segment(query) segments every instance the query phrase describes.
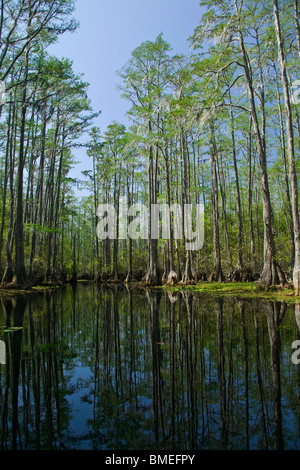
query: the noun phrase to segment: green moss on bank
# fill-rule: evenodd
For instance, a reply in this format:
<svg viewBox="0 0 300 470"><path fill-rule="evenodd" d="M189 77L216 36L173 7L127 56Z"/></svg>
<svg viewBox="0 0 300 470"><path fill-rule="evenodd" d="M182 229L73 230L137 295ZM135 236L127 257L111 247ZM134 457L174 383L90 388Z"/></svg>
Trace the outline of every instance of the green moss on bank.
<svg viewBox="0 0 300 470"><path fill-rule="evenodd" d="M36 293L41 293L52 290L58 289L61 287L59 286L35 286L28 288L20 288L16 286L17 287L0 287L0 297L13 297L17 296L28 295Z"/></svg>
<svg viewBox="0 0 300 470"><path fill-rule="evenodd" d="M178 284L173 286L168 286L164 285L160 286L145 286L145 284L138 282L133 282L128 284L128 287L156 289L159 290L173 292L194 292L203 295L228 296L247 299L255 298L259 298L267 300L282 301L290 303L298 301L300 302L300 297L296 297L292 286L288 285L283 287L275 286L268 288L264 288L257 283L246 282L234 283L203 282L192 285L182 285ZM27 289L25 289L14 287L13 288L0 286L0 297L6 296L29 295L35 293L41 293L53 290L58 289L62 286L48 285L43 285L39 286L33 286Z"/></svg>
<svg viewBox="0 0 300 470"><path fill-rule="evenodd" d="M231 296L243 298L262 298L268 300L274 300L290 302L294 302L298 299L294 294L292 286L288 285L283 287L277 286L265 288L256 283L228 283L206 282L190 285L161 286L160 289L173 292L194 292L202 294L225 296Z"/></svg>

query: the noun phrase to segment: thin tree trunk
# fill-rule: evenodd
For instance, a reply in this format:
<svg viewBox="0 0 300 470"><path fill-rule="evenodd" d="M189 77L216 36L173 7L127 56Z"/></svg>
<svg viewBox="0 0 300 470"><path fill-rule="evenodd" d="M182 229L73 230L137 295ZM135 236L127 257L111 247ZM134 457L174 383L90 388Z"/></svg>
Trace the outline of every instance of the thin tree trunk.
<svg viewBox="0 0 300 470"><path fill-rule="evenodd" d="M291 192L292 206L294 230L295 256L293 275L293 280L295 293L298 297L300 293L300 224L299 215L297 177L296 170L294 146L294 140L292 120L292 113L290 99L285 61L283 41L281 35L281 31L277 0L273 0L276 32L278 47L278 53L282 76L282 82L285 102L286 114L286 122L288 141L289 165L289 173L291 185Z"/></svg>
<svg viewBox="0 0 300 470"><path fill-rule="evenodd" d="M3 239L5 223L6 213L6 202L7 190L8 176L9 162L9 158L10 148L12 144L11 140L12 118L12 112L13 102L11 102L9 110L8 122L7 141L5 159L5 167L4 180L2 213L1 223L0 236L0 271L2 267L2 257Z"/></svg>
<svg viewBox="0 0 300 470"><path fill-rule="evenodd" d="M48 185L48 199L49 207L48 214L45 210L45 226L46 224L46 218L48 221L48 227L47 242L48 246L47 261L45 280L47 282L52 282L52 274L51 265L53 249L52 241L53 239L53 227L54 205L54 192L55 170L55 163L56 159L57 143L59 131L60 123L60 112L58 108L57 115L56 127L54 141L54 146L50 163L49 177L47 187Z"/></svg>
<svg viewBox="0 0 300 470"><path fill-rule="evenodd" d="M294 15L296 30L297 38L298 48L299 54L300 52L300 31L298 19L299 18L298 5L298 0L294 0L294 11L295 17Z"/></svg>
<svg viewBox="0 0 300 470"><path fill-rule="evenodd" d="M15 206L14 183L14 176L15 156L17 128L17 120L16 99L17 89L15 89L14 94L14 102L12 122L12 127L13 131L11 137L9 156L9 177L10 199L10 210L9 227L7 235L6 244L7 265L4 274L2 282L10 283L13 279L13 274L12 251L13 242L14 224L14 210Z"/></svg>
<svg viewBox="0 0 300 470"><path fill-rule="evenodd" d="M118 268L118 262L119 240L119 219L120 207L119 203L120 195L120 182L121 168L119 168L119 178L117 181L117 175L115 169L114 186L114 205L116 212L116 236L113 242L113 272L112 274L113 280L117 281L119 277ZM117 156L116 154L115 157L115 161L116 163Z"/></svg>
<svg viewBox="0 0 300 470"><path fill-rule="evenodd" d="M280 134L281 152L284 174L285 190L287 203L287 207L289 227L291 236L291 262L290 260L291 269L293 269L295 260L295 246L294 233L293 218L291 201L288 174L286 158L286 150L285 133L284 129L282 112L280 100L280 96L278 82L276 79L276 85L278 101L278 106L280 121ZM276 74L277 79L277 72L275 68Z"/></svg>
<svg viewBox="0 0 300 470"><path fill-rule="evenodd" d="M130 283L133 279L133 268L132 261L133 263L132 256L132 239L133 238L129 237L129 260L128 271L125 283ZM128 172L128 168L127 171L127 197L128 207L132 206L133 200L133 193L134 173L134 166L132 170L131 181L131 193L130 190L130 182ZM131 222L130 220L127 222Z"/></svg>
<svg viewBox="0 0 300 470"><path fill-rule="evenodd" d="M239 179L237 163L236 152L236 148L234 126L234 117L232 107L232 103L230 89L229 91L230 113L231 131L232 147L232 151L234 170L235 177L236 195L237 212L238 224L238 236L237 259L236 270L233 277L237 280L241 280L241 272L243 268L242 246L243 240L243 232L242 213L242 209L240 193Z"/></svg>
<svg viewBox="0 0 300 470"><path fill-rule="evenodd" d="M27 182L27 189L25 198L24 213L23 219L25 224L30 222L31 215L32 211L32 203L30 203L30 195L32 191L33 184L33 180L35 152L31 150L28 173ZM34 122L35 117L34 114L34 108L33 106L28 131L27 142L24 159L26 162L29 146L31 142L31 148L35 148L35 144L34 127L35 129Z"/></svg>
<svg viewBox="0 0 300 470"><path fill-rule="evenodd" d="M12 229L13 228L9 228L7 235L6 246L6 251L7 263L6 267L2 281L2 283L8 283L12 282L13 278L13 265L11 249Z"/></svg>
<svg viewBox="0 0 300 470"><path fill-rule="evenodd" d="M42 224L43 193L44 164L45 152L46 131L47 121L46 112L43 113L42 123L41 142L40 155L39 168L39 172L36 190L36 204L33 221L33 226L31 242L30 258L29 263L28 276L31 281L34 275L33 270L33 265L36 247L37 235L37 230L36 225L38 222L38 216L39 218L39 224Z"/></svg>
<svg viewBox="0 0 300 470"><path fill-rule="evenodd" d="M169 221L168 219L170 237L168 241L168 259L166 281L167 284L176 284L178 281L178 276L175 271L174 258L174 233L172 224L172 220L171 211L169 211ZM167 145L166 145L164 154L165 168L166 172L167 200L167 204L170 209L171 206L171 198L170 179L169 158L169 154Z"/></svg>
<svg viewBox="0 0 300 470"><path fill-rule="evenodd" d="M55 209L54 224L54 229L55 229L53 237L53 250L52 271L51 278L52 282L57 282L58 277L57 270L58 246L57 236L58 224L59 215L60 201L60 195L62 172L63 164L63 160L65 148L65 128L63 125L62 134L62 148L61 148L59 164L57 179L57 189Z"/></svg>
<svg viewBox="0 0 300 470"><path fill-rule="evenodd" d="M230 243L228 228L227 219L226 205L225 194L226 188L225 190L224 178L225 177L221 178L221 175L223 175L223 170L222 165L219 160L218 155L216 155L217 165L219 178L220 186L220 192L222 209L224 222L225 237L226 241L228 255L229 259L230 276L231 278L233 265Z"/></svg>
<svg viewBox="0 0 300 470"><path fill-rule="evenodd" d="M159 283L158 255L158 240L151 237L151 230L149 230L149 237L148 241L149 253L149 263L148 272L146 273L145 280L146 284L155 285ZM148 173L149 181L149 199L150 221L150 228L152 221L154 215L152 205L156 203L156 195L157 189L156 184L156 176L155 178L156 169L154 166L153 150L153 146L150 144L149 153ZM152 124L150 119L148 125L150 134L152 131Z"/></svg>
<svg viewBox="0 0 300 470"><path fill-rule="evenodd" d="M210 281L222 282L224 279L221 263L220 237L219 232L219 220L218 197L218 186L216 166L217 148L216 149L215 134L214 125L213 121L210 121L210 146L211 150L210 154L211 170L212 211L213 223L213 234L214 256L214 264L213 271L210 277Z"/></svg>
<svg viewBox="0 0 300 470"><path fill-rule="evenodd" d="M27 277L24 258L24 238L23 215L23 174L25 163L25 156L24 149L27 103L27 85L26 83L28 76L29 50L27 50L25 62L24 84L22 100L21 113L20 143L19 153L18 168L17 191L17 202L15 226L15 265L14 280L16 284L23 285L26 283Z"/></svg>
<svg viewBox="0 0 300 470"><path fill-rule="evenodd" d="M98 206L97 184L96 181L96 158L93 152L93 181L94 201L94 208L96 216L96 227L97 227L99 219L97 210ZM97 282L99 275L99 240L97 236L95 240L96 258L96 269L95 278Z"/></svg>
<svg viewBox="0 0 300 470"><path fill-rule="evenodd" d="M249 66L249 61L245 48L243 36L241 30L239 30L239 38L248 92L254 131L259 159L261 170L263 196L264 216L264 264L261 276L261 284L266 287L273 285L283 284L285 281L285 277L280 267L276 261L276 253L273 230L272 211L267 170L266 156L263 136L260 131L256 108L254 94L251 72Z"/></svg>
<svg viewBox="0 0 300 470"><path fill-rule="evenodd" d="M184 204L190 204L190 197L188 191L189 186L188 163L188 152L186 138L184 134L182 127L180 132L181 136L181 144L182 166L183 172L182 179L182 209L183 221L187 220L187 215L185 212ZM192 254L191 250L186 250L186 256L185 269L183 274L181 283L185 284L194 283L192 268ZM184 245L186 249L187 238L184 232Z"/></svg>
<svg viewBox="0 0 300 470"><path fill-rule="evenodd" d="M252 119L250 116L249 129L249 135L247 143L248 170L248 210L249 224L250 246L250 259L253 266L253 258L255 251L254 233L253 220L253 198L252 196L253 192L254 166L254 161L253 164L253 173L252 170Z"/></svg>

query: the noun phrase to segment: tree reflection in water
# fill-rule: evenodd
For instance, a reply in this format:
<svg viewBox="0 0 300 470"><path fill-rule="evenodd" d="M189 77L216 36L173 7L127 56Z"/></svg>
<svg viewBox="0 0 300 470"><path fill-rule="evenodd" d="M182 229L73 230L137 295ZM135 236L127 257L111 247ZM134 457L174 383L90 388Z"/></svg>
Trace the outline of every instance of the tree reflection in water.
<svg viewBox="0 0 300 470"><path fill-rule="evenodd" d="M185 450L210 449L300 449L299 428L300 421L299 406L300 374L298 365L292 363L292 343L300 337L299 320L299 307L285 303L202 296L190 293L147 291L116 286L109 287L81 284L77 286L41 295L3 299L0 315L0 340L5 346L5 357L0 366L1 449L144 449Z"/></svg>

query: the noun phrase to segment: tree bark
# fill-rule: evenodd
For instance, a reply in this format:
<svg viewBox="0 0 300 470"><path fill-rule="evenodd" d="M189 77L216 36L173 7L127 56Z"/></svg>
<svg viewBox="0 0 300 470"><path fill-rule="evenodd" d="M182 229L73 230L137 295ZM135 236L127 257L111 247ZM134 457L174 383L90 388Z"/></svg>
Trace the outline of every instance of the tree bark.
<svg viewBox="0 0 300 470"><path fill-rule="evenodd" d="M222 209L224 222L225 237L226 241L228 255L229 261L230 277L232 276L233 266L232 256L230 244L229 234L228 230L227 217L226 205L225 190L226 192L224 180L222 163L219 160L218 156L216 155L218 174L219 178L220 192ZM221 177L222 174L222 179Z"/></svg>
<svg viewBox="0 0 300 470"><path fill-rule="evenodd" d="M11 249L12 229L10 228L7 233L6 248L7 263L5 271L3 276L2 283L8 283L12 282L13 278L13 265Z"/></svg>
<svg viewBox="0 0 300 470"><path fill-rule="evenodd" d="M278 53L282 76L282 82L285 102L286 116L286 121L288 141L289 165L289 173L291 185L292 213L293 212L294 237L295 249L295 258L293 274L293 280L295 293L298 297L300 293L300 224L299 215L297 177L296 170L294 146L294 138L293 131L292 114L289 91L288 85L288 81L285 63L284 49L283 40L281 35L281 31L278 7L278 0L273 0L276 33L278 46Z"/></svg>
<svg viewBox="0 0 300 470"><path fill-rule="evenodd" d="M115 171L114 182L114 205L116 212L116 236L113 242L113 271L112 276L114 281L118 281L119 277L118 268L118 263L119 241L119 223L120 207L119 203L120 195L120 180L121 168L119 168L119 178L117 179L116 169ZM115 155L115 164L117 160L117 155Z"/></svg>
<svg viewBox="0 0 300 470"><path fill-rule="evenodd" d="M294 0L294 11L295 17L294 15L296 29L297 39L298 49L300 54L300 29L298 20L299 16L298 9L298 0Z"/></svg>
<svg viewBox="0 0 300 470"><path fill-rule="evenodd" d="M159 284L158 254L158 243L157 239L152 238L151 234L151 230L149 230L148 246L149 248L149 265L148 270L146 274L145 279L146 284L155 285ZM150 145L149 150L148 170L149 186L149 200L150 222L150 228L153 217L153 210L152 205L156 203L156 194L157 190L156 183L156 179L155 175L156 169L154 165L153 151L153 147L154 146ZM149 119L148 128L150 134L152 131L152 124Z"/></svg>
<svg viewBox="0 0 300 470"><path fill-rule="evenodd" d="M5 223L6 213L6 208L7 186L8 180L9 158L10 150L12 143L11 139L12 121L12 112L13 102L11 102L9 110L8 121L7 142L6 146L5 161L5 168L4 181L3 196L2 215L1 219L0 240L0 271L2 267L2 255L3 239Z"/></svg>
<svg viewBox="0 0 300 470"><path fill-rule="evenodd" d="M54 146L51 157L49 175L47 184L48 194L48 200L49 210L45 212L45 227L46 225L46 220L48 220L47 246L48 244L47 263L45 277L45 282L52 282L52 273L51 264L52 258L53 248L52 239L53 241L54 205L54 190L56 154L57 150L57 144L60 126L60 111L58 108L57 113L56 126L54 140Z"/></svg>
<svg viewBox="0 0 300 470"><path fill-rule="evenodd" d="M215 132L214 125L213 121L210 121L210 146L211 150L210 155L211 168L212 202L213 232L214 256L214 264L213 271L210 277L210 281L217 282L223 282L224 278L221 263L220 237L219 230L219 220L218 197L218 186L216 165L216 161L217 151L215 139Z"/></svg>
<svg viewBox="0 0 300 470"><path fill-rule="evenodd" d="M53 237L53 250L52 269L51 278L52 282L57 282L58 278L57 268L58 250L58 246L57 235L59 215L60 205L60 195L61 183L63 164L63 160L65 148L65 126L63 126L62 133L62 147L60 153L59 167L58 169L57 182L56 201L55 206L54 227L55 229Z"/></svg>
<svg viewBox="0 0 300 470"><path fill-rule="evenodd" d="M188 165L188 153L186 140L182 127L181 130L181 145L182 167L182 209L183 221L185 221L186 216L184 208L184 204L190 204L190 197L188 193L189 184ZM194 283L192 268L193 261L192 258L192 250L186 250L186 255L185 270L184 270L181 283L186 284ZM186 235L184 232L184 245L186 248Z"/></svg>
<svg viewBox="0 0 300 470"><path fill-rule="evenodd" d="M24 79L25 82L23 91L21 113L20 143L19 153L18 168L17 191L17 201L15 227L15 263L14 282L19 285L24 285L27 280L27 275L25 267L24 254L24 238L23 215L23 174L25 162L24 144L25 136L26 115L27 107L27 86L26 82L28 77L28 72L29 50L27 50L26 57Z"/></svg>
<svg viewBox="0 0 300 470"><path fill-rule="evenodd" d="M294 230L293 221L292 206L291 202L289 182L287 166L286 157L286 151L285 132L284 128L282 112L280 100L280 96L278 82L276 79L276 84L278 103L278 107L280 122L280 136L281 154L284 173L285 191L286 195L287 209L289 226L291 237L291 262L290 260L291 269L293 269L295 261L295 249ZM277 72L275 68L276 74L277 79Z"/></svg>
<svg viewBox="0 0 300 470"><path fill-rule="evenodd" d="M274 239L272 213L271 200L268 180L266 156L264 142L264 134L262 135L260 130L255 102L254 91L248 56L245 48L243 36L241 30L239 30L239 41L243 60L243 64L249 97L250 107L258 155L260 164L261 172L263 195L263 202L264 212L263 216L264 224L264 264L261 276L261 285L267 287L274 285L283 284L285 281L285 277L281 269L276 260L276 252Z"/></svg>
<svg viewBox="0 0 300 470"><path fill-rule="evenodd" d="M234 274L236 280L240 280L241 272L243 268L242 246L243 240L243 232L242 213L242 209L240 193L239 177L238 172L236 153L236 147L234 127L234 117L232 107L232 103L230 89L229 91L230 113L231 134L232 144L232 151L234 170L235 177L236 197L237 210L238 226L238 236L237 259L236 270Z"/></svg>
<svg viewBox="0 0 300 470"><path fill-rule="evenodd" d="M43 195L44 162L45 154L46 129L47 123L46 109L44 109L42 120L41 144L40 151L39 172L36 190L35 207L33 222L33 226L31 242L30 256L28 272L28 276L29 280L32 280L34 275L33 270L33 263L36 249L37 235L36 225L39 217L39 222L41 226L42 222Z"/></svg>
<svg viewBox="0 0 300 470"><path fill-rule="evenodd" d="M253 218L253 179L254 169L252 170L252 119L250 116L249 130L247 144L248 171L248 210L249 224L250 246L250 256L252 267L253 265L253 257L255 252L255 248ZM253 167L254 168L254 164Z"/></svg>
<svg viewBox="0 0 300 470"><path fill-rule="evenodd" d="M173 285L178 282L178 276L175 271L174 258L174 234L173 230L172 221L171 211L169 211L169 221L168 219L170 233L170 237L168 241L168 260L166 272L166 276L165 283ZM170 179L169 156L168 148L166 144L164 154L164 158L166 174L167 198L167 202L169 209L171 206L171 200Z"/></svg>
<svg viewBox="0 0 300 470"><path fill-rule="evenodd" d="M130 283L133 279L133 266L132 261L133 263L132 256L132 239L133 238L129 237L129 258L128 271L127 276L125 281L126 283ZM133 201L133 192L134 172L134 168L133 166L131 178L132 176L131 185L132 189L130 193L130 181L129 177L128 168L127 169L127 199L128 207L130 207ZM129 223L132 220L128 220Z"/></svg>

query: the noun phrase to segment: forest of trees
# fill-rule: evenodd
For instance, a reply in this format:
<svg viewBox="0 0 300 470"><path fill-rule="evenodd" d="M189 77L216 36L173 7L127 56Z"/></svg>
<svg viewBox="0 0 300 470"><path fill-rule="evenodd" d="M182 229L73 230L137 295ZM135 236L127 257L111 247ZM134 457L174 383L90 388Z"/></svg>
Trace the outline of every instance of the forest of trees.
<svg viewBox="0 0 300 470"><path fill-rule="evenodd" d="M128 127L114 120L104 131L94 126L93 119L99 114L92 109L87 93L88 84L73 72L71 61L50 56L46 49L65 32L76 30L73 0L1 0L0 5L0 78L6 89L6 100L1 104L0 141L0 273L3 284L29 285L33 283L75 281L80 278L102 281L141 281L150 285L215 281L259 281L265 287L293 282L295 293L299 296L300 280L300 233L298 187L300 140L299 103L295 81L299 79L300 31L298 0L208 0L199 2L205 10L195 31L191 31L189 55L176 55L160 33L154 41L146 41L133 50L129 60L119 72L121 98L130 102ZM185 237L175 238L171 214L169 219L170 237L166 239L125 239L118 237L120 198L126 198L128 205L141 204L148 205L151 225L153 204L203 204L205 212L205 240L202 250L188 250ZM117 217L117 235L114 240L97 238L96 229L99 222L98 204L113 204ZM82 181L72 179L68 174L74 163L73 149L80 145L84 147L92 169L83 172ZM90 196L80 197L75 189L79 185L88 189ZM82 135L89 135L85 144L80 143Z"/></svg>

